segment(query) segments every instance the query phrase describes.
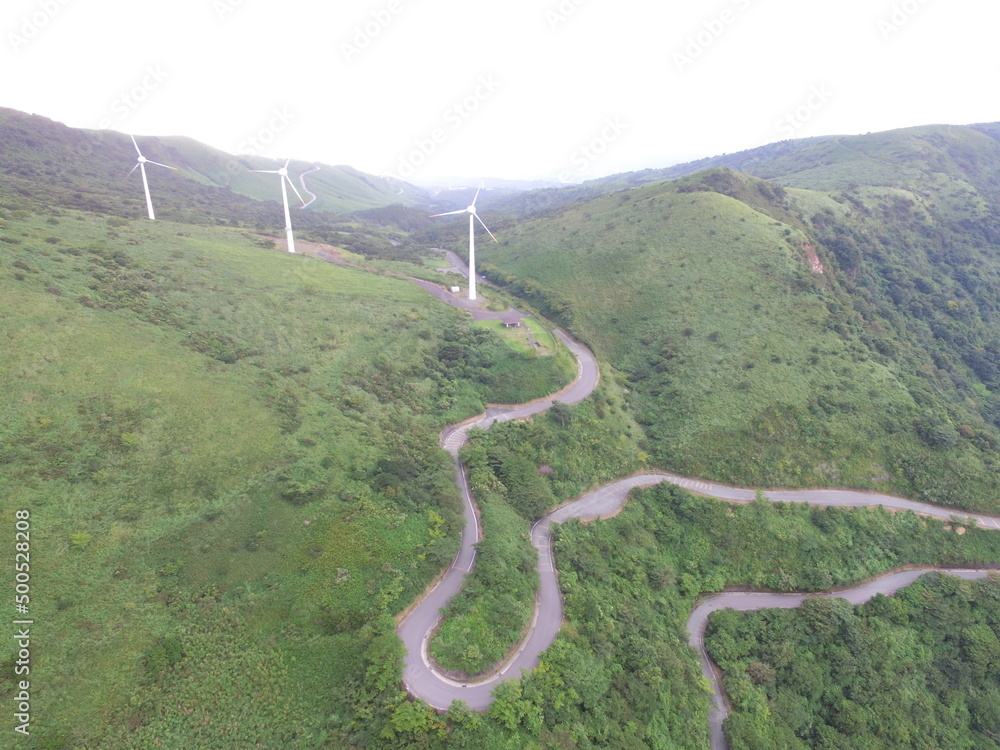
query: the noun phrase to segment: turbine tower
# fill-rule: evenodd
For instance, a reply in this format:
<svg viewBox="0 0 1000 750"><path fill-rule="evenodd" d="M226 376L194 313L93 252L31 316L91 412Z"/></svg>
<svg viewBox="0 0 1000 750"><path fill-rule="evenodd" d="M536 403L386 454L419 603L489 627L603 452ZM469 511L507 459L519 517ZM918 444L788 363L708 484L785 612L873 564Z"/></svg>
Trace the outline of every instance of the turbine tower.
<svg viewBox="0 0 1000 750"><path fill-rule="evenodd" d="M475 220L479 221L492 239L496 242L498 241L477 213L475 205L479 195L484 186L484 182L482 182L474 197L472 204L466 209L434 215L430 218L442 216L458 215L469 213L469 300L477 300L475 257Z"/></svg>
<svg viewBox="0 0 1000 750"><path fill-rule="evenodd" d="M304 206L307 205L292 182L288 175L288 166L291 160L286 160L285 166L278 170L251 170L255 172L269 174L278 174L280 178L286 225L285 226L288 252L294 254L295 250L286 185L290 186Z"/></svg>
<svg viewBox="0 0 1000 750"><path fill-rule="evenodd" d="M155 220L155 216L150 194L147 177L145 169L145 163L153 164L173 170L177 168L148 160L141 152L134 137L130 136L137 152L138 156L137 163L125 178L127 179L136 169L140 169L144 187L146 201L148 212L148 216L150 220Z"/></svg>

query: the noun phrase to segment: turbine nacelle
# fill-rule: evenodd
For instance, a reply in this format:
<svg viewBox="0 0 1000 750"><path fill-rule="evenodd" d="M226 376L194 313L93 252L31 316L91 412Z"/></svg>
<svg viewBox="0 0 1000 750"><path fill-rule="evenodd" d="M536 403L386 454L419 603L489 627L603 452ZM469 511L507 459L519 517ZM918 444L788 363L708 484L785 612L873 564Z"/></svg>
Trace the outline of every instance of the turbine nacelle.
<svg viewBox="0 0 1000 750"><path fill-rule="evenodd" d="M477 300L476 283L475 256L475 244L474 235L475 221L478 220L494 242L499 242L483 221L478 215L475 205L479 195L484 186L484 181L477 191L471 205L465 209L433 215L431 218L444 216L463 215L469 214L469 300Z"/></svg>
<svg viewBox="0 0 1000 750"><path fill-rule="evenodd" d="M174 170L177 168L149 160L142 154L134 137L130 136L137 153L137 163L128 174L125 179L127 179L138 169L140 169L143 182L149 219L155 221L155 216L150 195L145 167L146 163Z"/></svg>
<svg viewBox="0 0 1000 750"><path fill-rule="evenodd" d="M267 174L278 174L281 186L284 212L286 225L285 226L288 250L289 253L295 253L295 248L288 201L286 185L290 186L304 207L307 205L292 181L289 176L288 167L291 159L287 159L283 167L277 170L251 170L255 172Z"/></svg>

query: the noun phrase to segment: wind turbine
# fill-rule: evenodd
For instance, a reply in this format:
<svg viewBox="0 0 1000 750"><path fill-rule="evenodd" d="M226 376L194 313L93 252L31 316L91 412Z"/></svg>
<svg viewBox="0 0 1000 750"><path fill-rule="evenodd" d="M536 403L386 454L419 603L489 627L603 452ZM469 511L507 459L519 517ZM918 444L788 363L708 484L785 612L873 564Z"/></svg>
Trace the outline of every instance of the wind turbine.
<svg viewBox="0 0 1000 750"><path fill-rule="evenodd" d="M137 152L138 156L137 163L126 177L127 180L136 169L140 169L144 187L149 219L155 220L154 210L151 199L145 167L146 163L153 164L173 170L177 168L148 160L141 152L134 137L130 136Z"/></svg>
<svg viewBox="0 0 1000 750"><path fill-rule="evenodd" d="M468 213L470 225L469 230L469 300L477 300L476 284L475 251L474 235L475 221L479 221L492 239L496 242L498 241L477 213L475 204L479 194L484 186L484 182L482 182L474 197L472 204L466 209L434 215L431 218L443 216L458 215Z"/></svg>
<svg viewBox="0 0 1000 750"><path fill-rule="evenodd" d="M295 254L294 239L291 223L286 183L290 186L304 206L307 205L287 174L290 160L286 160L285 166L278 170L251 170L258 173L275 174L280 175L285 218L286 222L285 230L286 232L288 252Z"/></svg>

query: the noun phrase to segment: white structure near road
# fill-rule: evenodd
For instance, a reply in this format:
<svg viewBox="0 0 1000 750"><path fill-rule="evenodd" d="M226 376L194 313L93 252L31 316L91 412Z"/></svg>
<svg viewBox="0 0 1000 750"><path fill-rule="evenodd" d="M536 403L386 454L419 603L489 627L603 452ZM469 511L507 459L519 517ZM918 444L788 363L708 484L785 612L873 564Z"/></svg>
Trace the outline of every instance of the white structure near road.
<svg viewBox="0 0 1000 750"><path fill-rule="evenodd" d="M468 299L473 301L477 299L475 262L475 244L474 240L475 220L479 221L492 239L496 242L498 242L489 229L478 215L476 211L476 201L484 186L484 182L482 182L474 197L472 204L466 209L434 215L431 218L442 216L458 215L468 213L469 217L469 292Z"/></svg>

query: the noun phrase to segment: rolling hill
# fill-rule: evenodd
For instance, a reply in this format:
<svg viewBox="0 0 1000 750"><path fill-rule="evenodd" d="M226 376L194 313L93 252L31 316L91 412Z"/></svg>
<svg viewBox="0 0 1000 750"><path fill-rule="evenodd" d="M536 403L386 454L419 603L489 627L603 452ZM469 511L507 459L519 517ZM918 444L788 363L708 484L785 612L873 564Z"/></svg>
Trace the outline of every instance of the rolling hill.
<svg viewBox="0 0 1000 750"><path fill-rule="evenodd" d="M116 214L125 218L142 217L143 197L137 174L129 181L123 180L135 163L136 153L128 135L110 131L73 129L36 115L0 108L0 169L6 176L11 191L42 198L56 205ZM141 138L141 146L147 158L178 168L176 172L150 167L150 180L156 184L158 214L163 218L192 221L283 224L278 187L273 175L254 174L252 169L276 169L275 162L264 158L231 155L184 137ZM395 204L430 206L430 194L414 186L365 174L350 167L324 165L293 161L290 167L292 177L319 168L304 179L318 199L304 211L295 213L295 223L310 227L323 223L325 214L343 214Z"/></svg>
<svg viewBox="0 0 1000 750"><path fill-rule="evenodd" d="M178 165L178 172L151 172L160 222L146 222L140 185L122 180L136 156L126 135L72 130L43 119L0 109L0 415L0 513L31 509L31 614L45 629L32 655L33 745L46 748L251 747L702 747L707 702L681 627L696 596L728 584L818 588L923 558L972 562L997 559L986 532L952 533L942 524L872 511L775 510L762 501L735 512L676 488L639 492L620 518L594 527L567 525L556 544L568 624L533 675L506 688L485 716L455 706L441 717L403 693L395 618L453 558L461 519L452 466L436 445L439 428L480 411L486 401L516 402L550 393L571 376L559 358L526 357L386 269L433 275L416 251L444 241L464 245L464 225L429 222L425 194L343 168L323 168L305 178L320 199L295 217L302 234L380 259L373 272L276 252L268 235L281 225L271 177L248 173L254 165L180 137L143 140L148 158ZM996 510L1000 407L997 127L977 125L782 144L731 162L768 179L716 165L668 180L614 181L531 208L544 213L525 223L498 216L502 246L484 249L489 276L581 334L604 362L602 388L586 403L478 436L470 456L475 480L495 548L519 550L534 511L598 481L653 465L750 485L850 485L892 490L943 503ZM0 648L0 697L13 698L14 651ZM457 617L446 637L468 658L476 637ZM503 586L467 590L474 616L485 592L514 612ZM506 529L491 522L510 503Z"/></svg>
<svg viewBox="0 0 1000 750"><path fill-rule="evenodd" d="M369 699L361 684L372 660L399 681L393 616L422 590L454 555L463 518L452 464L436 443L441 427L482 411L485 401L505 402L552 393L571 377L568 358L525 356L408 281L276 251L268 237L242 226L215 226L231 208L236 224L256 221L266 204L176 175L180 184L158 183L164 217L153 223L144 218L139 185L122 194L117 156L132 158L118 136L90 156L62 159L81 143L79 133L38 123L31 132L3 128L5 162L12 172L0 185L0 463L0 515L30 514L30 613L46 634L32 643L32 746L48 748L249 747L330 747ZM0 696L14 697L14 650L0 648ZM396 685L376 697L387 716L406 701ZM150 159L177 155L152 145Z"/></svg>
<svg viewBox="0 0 1000 750"><path fill-rule="evenodd" d="M488 275L525 293L569 324L628 379L634 411L647 428L650 452L664 465L685 473L758 486L846 485L888 489L955 506L996 509L1000 504L1000 340L996 327L1000 283L1000 144L980 129L928 127L846 139L821 139L750 160L765 180L721 167L667 182L653 183L566 205L505 232L501 248L483 251Z"/></svg>
<svg viewBox="0 0 1000 750"><path fill-rule="evenodd" d="M726 168L773 181L784 186L811 189L843 189L855 184L888 186L912 181L941 169L949 176L960 176L961 168L977 171L971 159L992 148L982 135L1000 141L1000 125L994 123L966 126L926 126L873 134L850 136L824 136L777 142L738 153L715 156L667 167L616 174L564 188L531 191L512 196L503 196L485 203L496 210L523 216L536 216L576 201L591 200L615 191L676 179L711 169ZM961 162L958 173L955 165L941 166L950 159Z"/></svg>

